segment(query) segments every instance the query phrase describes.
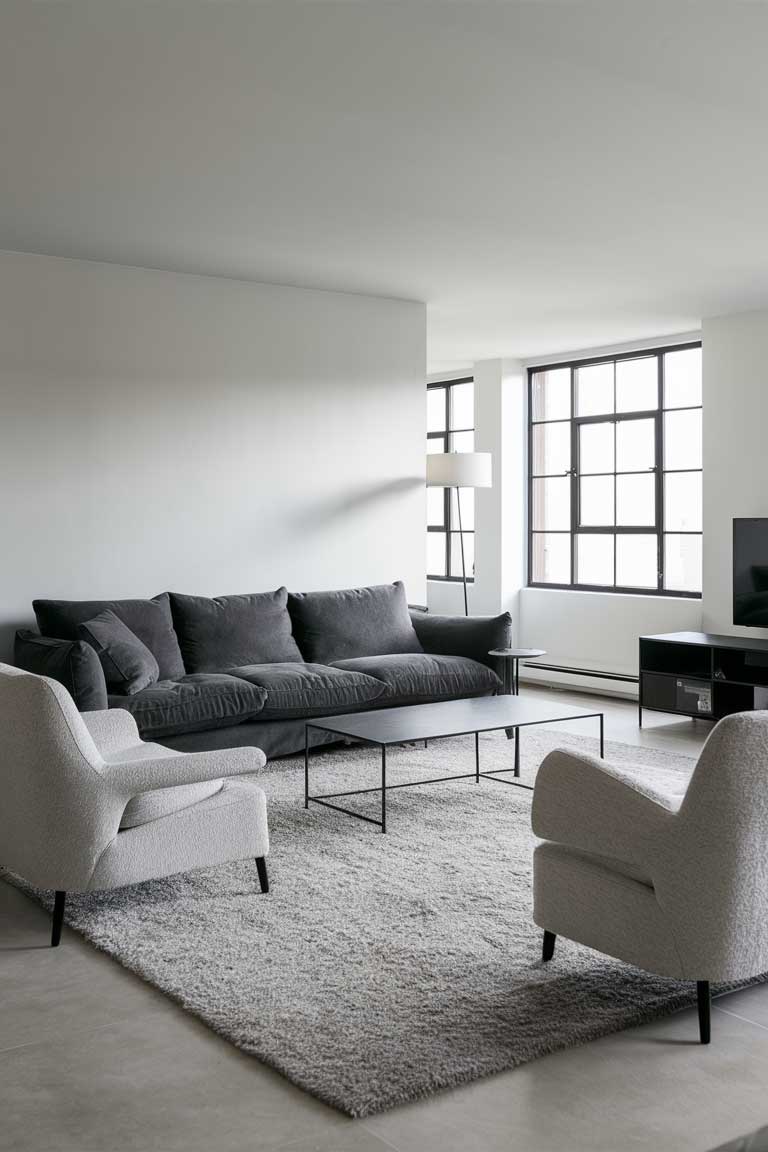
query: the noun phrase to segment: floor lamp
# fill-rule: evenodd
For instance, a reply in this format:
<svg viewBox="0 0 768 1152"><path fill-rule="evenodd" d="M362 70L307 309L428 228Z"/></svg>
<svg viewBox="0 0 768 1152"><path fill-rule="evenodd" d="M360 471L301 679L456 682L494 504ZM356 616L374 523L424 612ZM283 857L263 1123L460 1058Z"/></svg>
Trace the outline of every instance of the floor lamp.
<svg viewBox="0 0 768 1152"><path fill-rule="evenodd" d="M462 488L490 488L492 484L492 458L490 453L478 452L453 452L427 455L427 475L426 482L428 487L456 488L456 495L461 554L465 615L468 616L467 580L461 514L460 492Z"/></svg>

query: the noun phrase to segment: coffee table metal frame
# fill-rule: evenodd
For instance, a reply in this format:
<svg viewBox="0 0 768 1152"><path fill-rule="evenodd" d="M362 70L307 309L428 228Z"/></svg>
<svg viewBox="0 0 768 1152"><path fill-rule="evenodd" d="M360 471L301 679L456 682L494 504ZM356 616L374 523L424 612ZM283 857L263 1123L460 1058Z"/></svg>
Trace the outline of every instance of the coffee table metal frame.
<svg viewBox="0 0 768 1152"><path fill-rule="evenodd" d="M443 738L475 735L475 771L471 772L394 784L387 784L387 748L412 742L405 736L385 741L358 736L333 727L333 718L305 722L305 745L304 754L305 788L304 808L308 810L310 802L315 803L375 825L386 834L386 793L390 790L461 779L472 779L479 784L481 778L532 791L534 786L520 782L520 750L519 728L541 724L549 724L579 719L599 719L600 758L604 757L604 714L597 712L574 713L569 715L515 722L514 761L513 768L481 771L479 740L481 732L505 730L510 724L495 724L470 729L464 732L451 732L442 736L435 732L431 738ZM312 728L373 747L379 747L381 751L381 782L378 786L329 794L309 795L310 732ZM381 792L381 816L379 820L330 801L374 792ZM352 719L361 714L347 714L334 719L338 721ZM514 780L501 779L502 775L512 773Z"/></svg>

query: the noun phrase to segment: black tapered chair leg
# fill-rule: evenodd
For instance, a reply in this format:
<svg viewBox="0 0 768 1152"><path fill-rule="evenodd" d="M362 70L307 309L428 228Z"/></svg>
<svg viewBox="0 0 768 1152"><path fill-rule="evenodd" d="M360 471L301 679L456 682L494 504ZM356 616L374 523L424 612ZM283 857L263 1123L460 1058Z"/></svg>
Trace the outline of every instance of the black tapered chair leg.
<svg viewBox="0 0 768 1152"><path fill-rule="evenodd" d="M709 1044L711 1036L711 1026L710 1022L711 1014L711 998L710 985L708 981L697 981L697 988L698 1016L699 1019L700 1039L701 1044Z"/></svg>
<svg viewBox="0 0 768 1152"><path fill-rule="evenodd" d="M259 880L262 893L269 893L269 881L265 857L261 857L256 859L256 863Z"/></svg>
<svg viewBox="0 0 768 1152"><path fill-rule="evenodd" d="M61 938L66 898L66 892L57 890L55 893L52 926L51 947L58 947Z"/></svg>
<svg viewBox="0 0 768 1152"><path fill-rule="evenodd" d="M542 961L547 962L552 959L554 952L557 935L545 930L543 935L542 954Z"/></svg>

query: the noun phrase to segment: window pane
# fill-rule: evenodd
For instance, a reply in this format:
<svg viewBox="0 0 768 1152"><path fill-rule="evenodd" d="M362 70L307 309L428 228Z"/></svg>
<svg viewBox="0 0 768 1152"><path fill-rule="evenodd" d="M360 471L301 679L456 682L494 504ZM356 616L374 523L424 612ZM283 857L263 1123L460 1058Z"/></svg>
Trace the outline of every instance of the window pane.
<svg viewBox="0 0 768 1152"><path fill-rule="evenodd" d="M616 585L625 587L658 588L658 548L656 535L641 535L619 535L616 539Z"/></svg>
<svg viewBox="0 0 768 1152"><path fill-rule="evenodd" d="M444 533L427 532L427 571L429 576L446 576L446 537Z"/></svg>
<svg viewBox="0 0 768 1152"><path fill-rule="evenodd" d="M658 359L654 356L616 362L616 408L617 412L640 411L658 408Z"/></svg>
<svg viewBox="0 0 768 1152"><path fill-rule="evenodd" d="M571 580L570 557L570 534L565 533L555 534L551 533L547 534L535 532L532 535L532 578L535 583L569 584Z"/></svg>
<svg viewBox="0 0 768 1152"><path fill-rule="evenodd" d="M531 582L614 590L638 589L659 590L663 567L664 591L700 594L702 555L702 356L700 348L666 352L648 349L620 358L531 372L530 417L531 474L530 511Z"/></svg>
<svg viewBox="0 0 768 1152"><path fill-rule="evenodd" d="M686 531L698 532L702 530L702 474L697 472L666 473L664 480L665 504L665 530Z"/></svg>
<svg viewBox="0 0 768 1152"><path fill-rule="evenodd" d="M427 487L427 525L432 526L445 527L444 521L445 517L444 489L440 488Z"/></svg>
<svg viewBox="0 0 768 1152"><path fill-rule="evenodd" d="M535 425L532 430L532 450L533 462L532 469L534 475L562 475L571 468L571 454L570 423L552 423L544 425Z"/></svg>
<svg viewBox="0 0 768 1152"><path fill-rule="evenodd" d="M614 411L614 365L612 361L607 363L587 366L576 370L576 414L580 416L595 415Z"/></svg>
<svg viewBox="0 0 768 1152"><path fill-rule="evenodd" d="M474 534L470 532L451 532L451 568L450 575L460 577L462 576L461 540L463 536L467 579L472 579L474 575Z"/></svg>
<svg viewBox="0 0 768 1152"><path fill-rule="evenodd" d="M445 438L441 436L439 437L430 437L427 441L427 454L441 454L446 451Z"/></svg>
<svg viewBox="0 0 768 1152"><path fill-rule="evenodd" d="M598 476L580 478L580 524L584 526L608 526L614 524L614 476Z"/></svg>
<svg viewBox="0 0 768 1152"><path fill-rule="evenodd" d="M446 423L445 418L445 389L442 387L427 390L427 432L441 431L445 430Z"/></svg>
<svg viewBox="0 0 768 1152"><path fill-rule="evenodd" d="M557 478L533 481L533 526L535 530L570 530L570 477Z"/></svg>
<svg viewBox="0 0 768 1152"><path fill-rule="evenodd" d="M664 417L664 469L702 469L702 415L700 409L668 412Z"/></svg>
<svg viewBox="0 0 768 1152"><path fill-rule="evenodd" d="M618 525L637 527L656 525L655 492L655 473L641 474L619 475L617 479L616 502L616 521Z"/></svg>
<svg viewBox="0 0 768 1152"><path fill-rule="evenodd" d="M579 470L581 474L587 474L613 472L614 468L614 427L613 423L582 424L579 429Z"/></svg>
<svg viewBox="0 0 768 1152"><path fill-rule="evenodd" d="M457 433L451 433L449 437L451 446L450 450L458 452L474 452L474 431L465 431Z"/></svg>
<svg viewBox="0 0 768 1152"><path fill-rule="evenodd" d="M623 421L618 422L616 428L616 464L618 472L641 471L653 468L655 461L655 421L652 419Z"/></svg>
<svg viewBox="0 0 768 1152"><path fill-rule="evenodd" d="M463 531L473 530L475 526L475 494L473 489L461 489L461 523ZM452 489L450 493L451 511L451 525L454 530L458 530L459 524L457 498L456 490Z"/></svg>
<svg viewBox="0 0 768 1152"><path fill-rule="evenodd" d="M614 585L614 536L606 534L580 535L576 536L577 582L581 584L604 586Z"/></svg>
<svg viewBox="0 0 768 1152"><path fill-rule="evenodd" d="M533 421L568 419L571 415L570 380L571 374L570 367L535 373L532 378L532 391L531 396Z"/></svg>
<svg viewBox="0 0 768 1152"><path fill-rule="evenodd" d="M702 405L702 358L701 347L667 353L664 358L664 408L677 408Z"/></svg>
<svg viewBox="0 0 768 1152"><path fill-rule="evenodd" d="M450 386L450 427L457 429L470 429L474 427L474 384L472 382Z"/></svg>
<svg viewBox="0 0 768 1152"><path fill-rule="evenodd" d="M665 558L664 563L665 576L664 581L665 590L676 591L702 592L702 537L695 535L679 535L669 534L664 537Z"/></svg>

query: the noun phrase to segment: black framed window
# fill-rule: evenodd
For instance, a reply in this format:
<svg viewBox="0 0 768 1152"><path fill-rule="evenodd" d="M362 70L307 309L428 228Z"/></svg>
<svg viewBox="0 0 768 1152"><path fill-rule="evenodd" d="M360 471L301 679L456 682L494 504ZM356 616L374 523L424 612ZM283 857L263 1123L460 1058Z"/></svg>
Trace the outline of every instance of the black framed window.
<svg viewBox="0 0 768 1152"><path fill-rule="evenodd" d="M427 384L427 453L474 452L474 385L472 376L456 380ZM455 489L427 488L427 566L428 580L461 580L461 540L458 527L457 495ZM461 517L468 582L474 578L474 492L468 488L461 492Z"/></svg>
<svg viewBox="0 0 768 1152"><path fill-rule="evenodd" d="M694 343L529 368L529 585L535 586L693 597L702 596L702 414L701 343Z"/></svg>

